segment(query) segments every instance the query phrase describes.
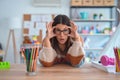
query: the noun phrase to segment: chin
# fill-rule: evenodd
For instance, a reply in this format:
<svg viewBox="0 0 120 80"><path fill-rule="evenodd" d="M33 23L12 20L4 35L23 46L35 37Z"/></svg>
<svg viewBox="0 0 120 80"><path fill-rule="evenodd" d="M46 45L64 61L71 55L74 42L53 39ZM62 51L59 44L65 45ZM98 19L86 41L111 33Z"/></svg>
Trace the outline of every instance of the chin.
<svg viewBox="0 0 120 80"><path fill-rule="evenodd" d="M59 44L65 44L65 42L59 42Z"/></svg>
<svg viewBox="0 0 120 80"><path fill-rule="evenodd" d="M60 44L65 44L65 42L63 43L64 42L60 42Z"/></svg>

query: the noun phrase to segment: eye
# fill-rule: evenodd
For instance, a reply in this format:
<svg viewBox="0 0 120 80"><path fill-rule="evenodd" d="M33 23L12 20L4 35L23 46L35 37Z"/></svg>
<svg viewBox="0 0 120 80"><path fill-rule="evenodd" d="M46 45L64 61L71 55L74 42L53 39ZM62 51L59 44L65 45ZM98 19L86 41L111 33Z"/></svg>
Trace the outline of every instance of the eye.
<svg viewBox="0 0 120 80"><path fill-rule="evenodd" d="M66 34L70 33L69 32L69 31L70 30L66 29L62 31Z"/></svg>
<svg viewBox="0 0 120 80"><path fill-rule="evenodd" d="M67 32L68 30L69 29L65 29L64 31L63 29L63 32Z"/></svg>
<svg viewBox="0 0 120 80"><path fill-rule="evenodd" d="M56 29L57 32L61 32L61 30L60 29Z"/></svg>
<svg viewBox="0 0 120 80"><path fill-rule="evenodd" d="M55 29L55 33L59 34L61 31L60 29Z"/></svg>

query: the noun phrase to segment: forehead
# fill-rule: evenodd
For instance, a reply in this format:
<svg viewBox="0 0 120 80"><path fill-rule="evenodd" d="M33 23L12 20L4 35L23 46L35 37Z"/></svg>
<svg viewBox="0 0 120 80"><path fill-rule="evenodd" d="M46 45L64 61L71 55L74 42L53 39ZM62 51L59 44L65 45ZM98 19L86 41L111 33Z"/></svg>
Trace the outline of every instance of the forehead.
<svg viewBox="0 0 120 80"><path fill-rule="evenodd" d="M69 27L66 25L61 24L57 24L56 27L56 28L61 29L65 29Z"/></svg>

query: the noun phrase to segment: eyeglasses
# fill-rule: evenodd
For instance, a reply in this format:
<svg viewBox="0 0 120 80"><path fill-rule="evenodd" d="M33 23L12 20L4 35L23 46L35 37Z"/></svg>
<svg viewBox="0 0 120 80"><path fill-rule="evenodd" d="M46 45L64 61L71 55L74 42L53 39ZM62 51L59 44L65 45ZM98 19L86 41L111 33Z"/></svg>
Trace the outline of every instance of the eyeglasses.
<svg viewBox="0 0 120 80"><path fill-rule="evenodd" d="M70 33L70 29L66 29L62 30L58 29L56 29L54 30L55 34L61 34L61 32L64 32L62 33L66 35Z"/></svg>

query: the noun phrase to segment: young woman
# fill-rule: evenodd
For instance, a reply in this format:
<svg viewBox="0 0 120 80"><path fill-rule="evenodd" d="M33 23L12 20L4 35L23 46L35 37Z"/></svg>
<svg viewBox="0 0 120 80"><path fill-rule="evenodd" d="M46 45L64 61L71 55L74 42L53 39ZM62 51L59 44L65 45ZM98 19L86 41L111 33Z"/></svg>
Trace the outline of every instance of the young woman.
<svg viewBox="0 0 120 80"><path fill-rule="evenodd" d="M47 67L52 66L55 64L66 63L64 64L69 64L73 66L79 67L80 65L84 63L85 53L83 47L83 41L82 39L77 32L77 26L71 21L70 20L66 15L57 15L54 19L54 21L47 24L46 27L47 29L46 36L43 41L43 47L40 52L39 57L39 59L42 65Z"/></svg>

